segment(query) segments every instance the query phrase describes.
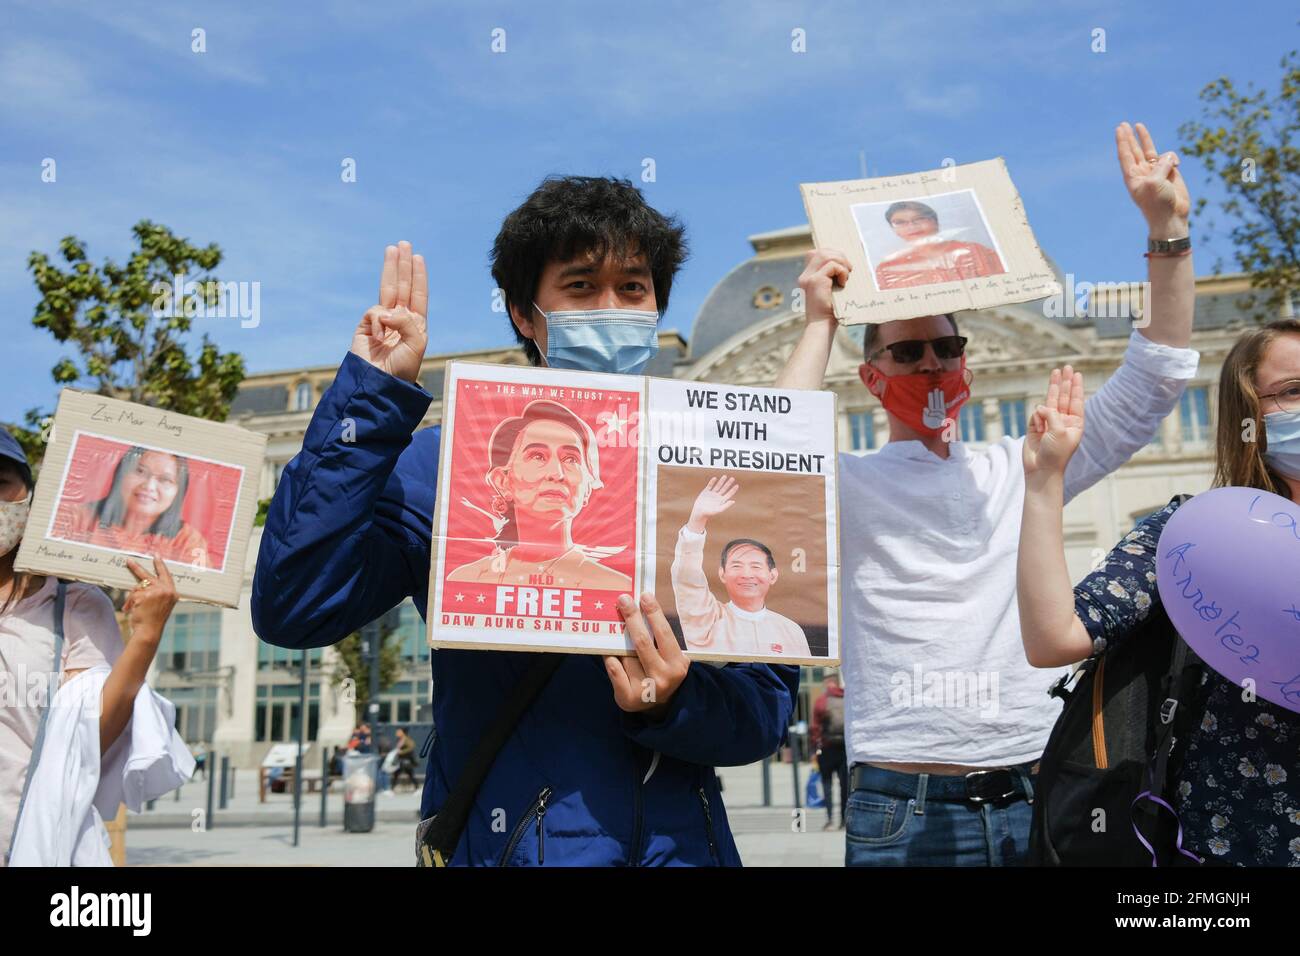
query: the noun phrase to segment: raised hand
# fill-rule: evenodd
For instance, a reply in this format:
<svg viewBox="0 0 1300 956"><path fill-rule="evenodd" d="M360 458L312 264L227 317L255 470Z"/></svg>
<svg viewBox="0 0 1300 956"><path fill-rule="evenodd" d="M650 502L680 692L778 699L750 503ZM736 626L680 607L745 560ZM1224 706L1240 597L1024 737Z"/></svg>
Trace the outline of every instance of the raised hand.
<svg viewBox="0 0 1300 956"><path fill-rule="evenodd" d="M709 519L727 510L735 504L735 496L739 488L738 483L728 475L710 479L695 500L687 527L695 533L703 533Z"/></svg>
<svg viewBox="0 0 1300 956"><path fill-rule="evenodd" d="M1149 132L1142 123L1136 124L1136 131L1126 121L1116 128L1117 155L1127 189L1151 228L1152 238L1164 239L1186 237L1191 200L1186 185L1178 170L1179 160L1174 152L1159 154Z"/></svg>
<svg viewBox="0 0 1300 956"><path fill-rule="evenodd" d="M1085 400L1082 373L1074 372L1068 364L1064 369L1053 369L1045 403L1036 407L1029 421L1023 455L1026 476L1040 476L1063 475L1070 459L1078 447L1083 436Z"/></svg>
<svg viewBox="0 0 1300 956"><path fill-rule="evenodd" d="M152 575L134 561L127 559L126 566L140 583L137 587L130 591L123 606L123 613L127 615L131 628L132 640L138 639L156 644L160 639L170 614L178 599L174 581L168 568L160 557L154 556Z"/></svg>
<svg viewBox="0 0 1300 956"><path fill-rule="evenodd" d="M351 352L383 371L410 382L417 382L427 343L428 276L423 256L412 254L410 242L402 241L396 246L386 247L379 292L379 303L367 310L354 333Z"/></svg>
<svg viewBox="0 0 1300 956"><path fill-rule="evenodd" d="M807 324L818 322L836 323L833 309L832 290L837 287L842 288L847 283L852 266L845 255L839 250L818 248L805 253L805 268L797 281L804 294L805 318Z"/></svg>

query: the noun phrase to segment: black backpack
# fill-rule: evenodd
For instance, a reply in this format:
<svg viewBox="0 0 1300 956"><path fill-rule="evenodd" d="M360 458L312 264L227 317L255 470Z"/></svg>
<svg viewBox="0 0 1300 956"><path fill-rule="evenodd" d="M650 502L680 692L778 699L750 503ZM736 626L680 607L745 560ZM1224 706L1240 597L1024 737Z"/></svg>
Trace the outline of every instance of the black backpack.
<svg viewBox="0 0 1300 956"><path fill-rule="evenodd" d="M1179 844L1179 824L1171 807L1168 781L1178 779L1185 741L1203 712L1205 666L1179 636L1162 610L1154 609L1141 630L1110 652L1103 638L1094 642L1094 653L1071 674L1058 681L1048 693L1063 698L1064 708L1052 731L1042 757L1035 795L1028 864L1041 866L1153 866L1153 858L1161 866L1202 862ZM1135 826L1152 849L1144 847ZM1141 794L1151 794L1135 805Z"/></svg>

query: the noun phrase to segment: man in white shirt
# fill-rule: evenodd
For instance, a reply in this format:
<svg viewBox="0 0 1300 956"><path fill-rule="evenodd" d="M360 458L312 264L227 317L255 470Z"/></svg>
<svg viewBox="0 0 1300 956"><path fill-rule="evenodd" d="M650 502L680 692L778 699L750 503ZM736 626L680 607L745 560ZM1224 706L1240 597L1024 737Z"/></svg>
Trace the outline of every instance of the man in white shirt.
<svg viewBox="0 0 1300 956"><path fill-rule="evenodd" d="M707 521L733 506L739 486L729 475L710 479L695 501L690 518L679 532L671 574L675 602L684 637L688 645L708 652L769 657L809 658L810 648L800 625L766 607L768 593L780 576L771 549L760 541L746 538L728 541L721 552L719 577L731 600L723 605L712 593L702 565Z"/></svg>
<svg viewBox="0 0 1300 956"><path fill-rule="evenodd" d="M839 456L843 660L848 758L852 767L846 854L847 865L1017 865L1027 850L1035 767L1060 707L1046 692L1053 676L1028 666L1021 645L1016 594L1016 559L1024 490L1023 438L1006 438L974 452L957 439L955 420L970 391L962 338L949 314L867 326L861 378L887 409L890 441L873 456ZM1195 280L1187 241L1189 198L1172 153L1158 154L1146 129L1122 124L1115 132L1124 181L1149 226L1149 325L1133 333L1122 366L1087 403L1087 424L1081 448L1065 477L1067 501L1112 472L1152 439L1195 371L1199 355L1190 349ZM778 380L778 387L821 388L836 326L831 301L832 284L842 284L852 266L842 254L828 249L810 252L800 281L806 300L806 331Z"/></svg>

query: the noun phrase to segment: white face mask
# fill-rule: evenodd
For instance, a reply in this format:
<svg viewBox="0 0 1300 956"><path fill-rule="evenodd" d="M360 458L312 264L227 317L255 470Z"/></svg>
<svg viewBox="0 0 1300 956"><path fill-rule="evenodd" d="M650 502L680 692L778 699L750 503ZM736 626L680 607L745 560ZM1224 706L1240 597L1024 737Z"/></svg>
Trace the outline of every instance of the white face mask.
<svg viewBox="0 0 1300 956"><path fill-rule="evenodd" d="M547 346L544 362L547 367L619 374L639 375L658 349L657 325L660 317L658 312L618 308L543 312L534 302L534 308L546 318Z"/></svg>
<svg viewBox="0 0 1300 956"><path fill-rule="evenodd" d="M1264 416L1267 441L1267 450L1264 454L1265 461L1282 475L1294 479L1300 479L1300 412L1278 412Z"/></svg>
<svg viewBox="0 0 1300 956"><path fill-rule="evenodd" d="M0 501L0 556L6 556L17 547L23 536L30 513L30 498L25 498L19 501Z"/></svg>

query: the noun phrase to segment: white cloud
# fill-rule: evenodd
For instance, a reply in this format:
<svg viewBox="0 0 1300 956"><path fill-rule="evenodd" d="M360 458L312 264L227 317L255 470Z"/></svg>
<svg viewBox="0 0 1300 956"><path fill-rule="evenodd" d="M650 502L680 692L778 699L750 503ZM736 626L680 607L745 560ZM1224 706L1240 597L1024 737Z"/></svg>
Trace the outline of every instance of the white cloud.
<svg viewBox="0 0 1300 956"><path fill-rule="evenodd" d="M949 118L955 118L970 115L979 108L980 96L978 89L974 84L966 82L942 83L924 89L911 85L905 88L903 96L903 104L908 110L934 114Z"/></svg>
<svg viewBox="0 0 1300 956"><path fill-rule="evenodd" d="M101 99L102 92L86 64L57 48L30 38L19 38L0 50L0 117L16 120L22 117L41 120L48 123L61 119L74 120L91 117L105 105Z"/></svg>
<svg viewBox="0 0 1300 956"><path fill-rule="evenodd" d="M115 59L124 56L162 56L170 69L179 66L196 69L200 75L254 85L262 85L267 81L262 67L252 56L256 40L266 37L271 8L248 11L224 5L219 7L186 7L159 4L135 5L120 2L105 6L64 1L55 5L69 16L84 17L107 32L98 38L105 51ZM192 31L197 28L205 30L206 51L198 54L192 50ZM114 42L122 36L133 43Z"/></svg>

